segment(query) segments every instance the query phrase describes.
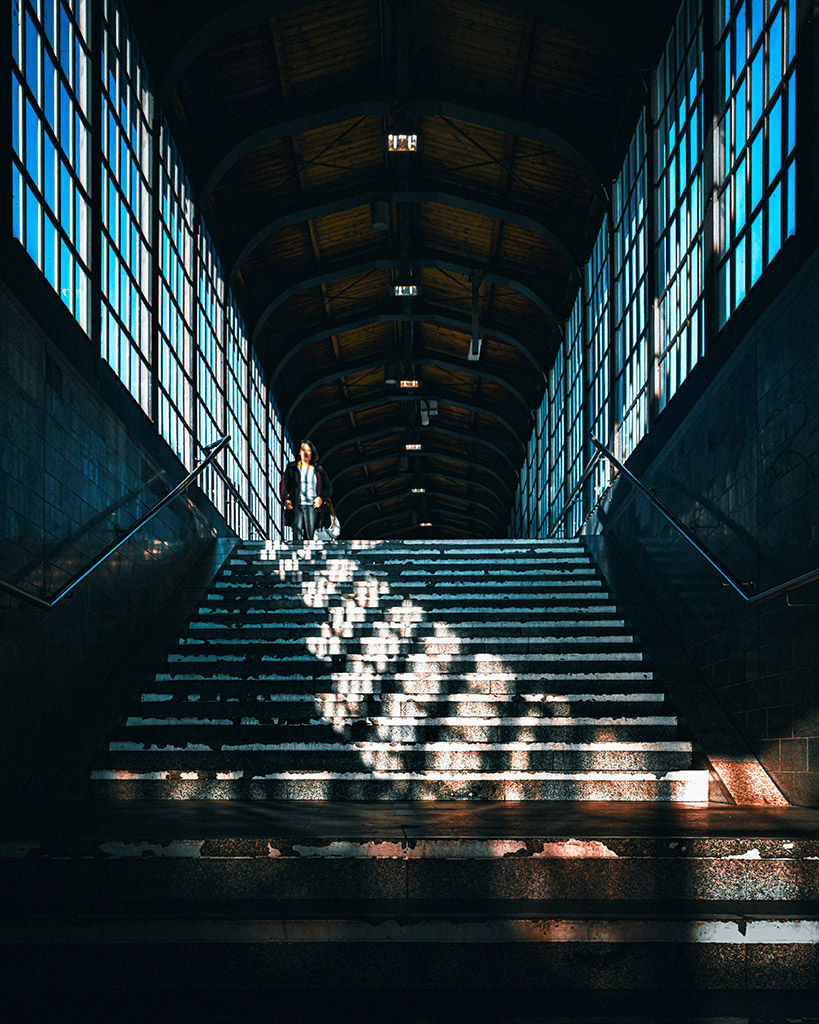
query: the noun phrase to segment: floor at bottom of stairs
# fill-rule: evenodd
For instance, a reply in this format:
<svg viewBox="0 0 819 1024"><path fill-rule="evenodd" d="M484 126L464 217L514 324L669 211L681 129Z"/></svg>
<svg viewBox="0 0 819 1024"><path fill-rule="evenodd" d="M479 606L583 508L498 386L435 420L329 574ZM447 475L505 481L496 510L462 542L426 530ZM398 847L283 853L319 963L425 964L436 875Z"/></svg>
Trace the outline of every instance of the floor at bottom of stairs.
<svg viewBox="0 0 819 1024"><path fill-rule="evenodd" d="M120 985L116 993L86 991L79 1000L66 1000L64 990L33 989L18 1001L10 1024L39 1024L51 1020L80 1020L93 1024L280 1024L314 1024L325 1021L334 1024L542 1024L819 1024L815 993L704 992L666 991L662 993L631 991L597 993L550 989L522 992L516 989L486 991L455 987L443 990L417 989L292 990L280 987L250 992L242 988L214 991L204 983L195 989L149 991Z"/></svg>
<svg viewBox="0 0 819 1024"><path fill-rule="evenodd" d="M793 806L768 808L713 804L656 803L623 801L579 802L538 801L502 802L431 801L410 803L364 802L199 800L147 801L35 801L0 803L4 839L105 837L113 839L150 833L157 838L238 838L263 834L280 838L308 835L359 838L400 833L418 837L431 836L496 838L521 835L577 836L588 837L700 836L719 837L819 838L819 808Z"/></svg>
<svg viewBox="0 0 819 1024"><path fill-rule="evenodd" d="M165 941L146 948L136 931L166 925L149 895L125 922L132 938L107 945L100 929L120 919L121 906L100 910L94 900L133 896L116 865L144 866L153 888L166 884L152 868L171 867L172 896L185 896L183 872L197 865L186 852L192 840L239 840L211 852L213 866L223 857L235 859L238 889L259 896L247 875L265 858L241 840L344 839L364 844L438 838L502 840L505 848L521 837L588 841L590 865L616 863L599 858L604 842L618 836L649 856L660 838L702 857L731 838L731 848L719 851L735 878L738 871L759 876L762 885L774 885L776 865L768 863L770 845L797 849L809 870L819 836L819 808L748 808L723 805L616 803L346 803L203 801L82 802L1 804L3 855L42 864L44 881L67 881L61 899L84 896L86 907L38 907L55 894L35 890L31 918L38 927L62 928L67 919L76 933L73 943L62 947L57 932L15 942L13 933L19 922L11 913L5 940L6 964L15 963L5 982L4 1018L12 1024L37 1024L54 1019L124 1024L156 1022L219 1024L328 1021L334 1024L482 1024L786 1024L819 1024L819 970L784 991L679 987L688 967L699 977L703 968L685 963L669 990L655 977L670 966L670 946L627 950L623 960L621 951L609 947L576 954L571 972L536 962L520 974L526 984L503 983L503 949L496 944L441 945L419 965L438 974L434 986L410 969L423 945L385 945L383 955L373 943L350 943L316 960L308 950L268 983L261 967L252 986L241 985L235 971L253 952L250 944L211 944ZM357 984L379 955L410 957L405 985ZM594 988L582 979L589 970L622 971L630 988ZM200 897L211 902L209 919L224 911L215 905L217 876L206 872ZM543 983L542 970L576 978L583 988L569 989ZM93 872L98 862L114 869L107 882ZM298 923L286 907L278 907L276 920ZM447 894L458 878L434 875ZM582 918L585 908L566 907L563 915ZM704 968L718 976L721 960L712 958ZM309 880L314 888L320 881L314 857ZM806 911L803 905L791 908L794 921ZM645 907L645 922L657 911L657 905ZM611 908L633 916L634 906ZM503 920L514 920L516 911L509 907ZM647 987L631 989L646 974ZM731 919L743 909L726 908ZM173 857L161 856L167 844Z"/></svg>

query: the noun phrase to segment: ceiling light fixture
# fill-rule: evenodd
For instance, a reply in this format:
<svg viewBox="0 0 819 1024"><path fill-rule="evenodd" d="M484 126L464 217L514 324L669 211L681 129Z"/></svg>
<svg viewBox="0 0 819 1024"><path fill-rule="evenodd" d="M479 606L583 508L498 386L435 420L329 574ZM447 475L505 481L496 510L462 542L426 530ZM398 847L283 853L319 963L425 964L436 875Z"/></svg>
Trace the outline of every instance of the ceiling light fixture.
<svg viewBox="0 0 819 1024"><path fill-rule="evenodd" d="M420 293L420 286L417 280L413 279L412 273L408 266L402 265L399 269L395 280L390 287L391 293L394 297L417 297Z"/></svg>
<svg viewBox="0 0 819 1024"><path fill-rule="evenodd" d="M416 494L421 494L426 493L426 489L423 487L411 487L411 493Z"/></svg>
<svg viewBox="0 0 819 1024"><path fill-rule="evenodd" d="M417 152L420 144L420 137L418 133L405 131L393 131L387 135L387 147L389 152Z"/></svg>
<svg viewBox="0 0 819 1024"><path fill-rule="evenodd" d="M398 382L398 386L401 388L412 389L416 389L420 387L420 381L417 379L408 378L406 379L400 379Z"/></svg>
<svg viewBox="0 0 819 1024"><path fill-rule="evenodd" d="M406 442L404 446L406 451L418 451L422 449L422 444L413 442Z"/></svg>

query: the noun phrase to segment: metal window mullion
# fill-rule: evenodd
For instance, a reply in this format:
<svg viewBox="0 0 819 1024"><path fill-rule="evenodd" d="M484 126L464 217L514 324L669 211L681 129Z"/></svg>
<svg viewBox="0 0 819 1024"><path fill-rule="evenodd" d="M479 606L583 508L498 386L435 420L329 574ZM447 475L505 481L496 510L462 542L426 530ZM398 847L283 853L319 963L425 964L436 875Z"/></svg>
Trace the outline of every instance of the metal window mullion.
<svg viewBox="0 0 819 1024"><path fill-rule="evenodd" d="M214 292L214 296L221 309L221 327L219 332L221 336L222 388L222 402L223 414L222 419L223 431L227 431L229 420L228 382L230 371L228 360L228 346L227 335L228 329L227 306L227 287L223 288L221 298L216 287L216 277L218 270L215 259L212 266L214 277L210 282ZM232 444L225 452L223 467L229 479L236 485L230 473L230 459L232 454L235 460L235 448L236 438L231 438ZM229 493L223 482L222 483L223 499L223 507L220 511L228 519ZM235 515L241 514L241 510L236 505ZM211 329L216 339L217 335L211 323ZM202 215L200 211L199 218L201 223ZM232 524L237 533L236 526Z"/></svg>
<svg viewBox="0 0 819 1024"><path fill-rule="evenodd" d="M185 216L183 202L174 194L179 206L179 216L191 236L191 322L190 326L191 334L192 422L193 457L197 458L201 443L200 423L199 363L201 358L199 325L200 321L199 308L200 303L199 290L199 220L194 209L193 224L188 224ZM169 140L168 147L170 155L178 161L178 157L175 158ZM185 270L184 260L180 260L180 266ZM173 177L171 176L168 183L172 185ZM184 295L182 298L184 307Z"/></svg>
<svg viewBox="0 0 819 1024"><path fill-rule="evenodd" d="M4 149L7 153L6 168L11 168L13 173L16 166L15 153L11 129L13 121L13 104L17 101L13 89L7 85L0 92L0 117L5 128L4 135L6 142ZM14 241L13 230L13 215L11 190L1 190L0 195L0 230L2 234L2 246L0 250L5 256L4 265L8 267L11 261ZM5 83L16 82L18 78L11 45L6 49L7 57Z"/></svg>
<svg viewBox="0 0 819 1024"><path fill-rule="evenodd" d="M90 111L91 124L90 133L91 146L90 215L91 224L90 255L90 325L92 348L97 358L102 359L102 232L102 149L101 142L103 127L101 122L102 110L102 66L95 66L94 53L102 62L104 51L102 41L104 29L102 0L88 0L91 4L91 56ZM79 190L79 177L76 181Z"/></svg>
<svg viewBox="0 0 819 1024"><path fill-rule="evenodd" d="M608 395L606 400L607 438L610 445L616 448L617 402L618 366L617 346L615 342L617 330L615 300L615 242L614 205L612 199L616 185L616 179L610 191L607 238L608 253L606 261L607 265L606 273L608 294L607 318L608 322L608 356L609 360L608 387ZM631 196L630 188L627 195Z"/></svg>
<svg viewBox="0 0 819 1024"><path fill-rule="evenodd" d="M587 458L587 439L591 428L590 402L593 377L592 371L591 346L592 341L590 317L590 298L594 293L593 280L589 289L585 285L586 276L584 272L583 301L581 306L580 339L580 351L581 355L580 376L581 381L579 418L581 425L580 438L579 465L582 467ZM591 491L590 473L579 493L580 509L580 522L584 517L585 509L590 506L589 498Z"/></svg>
<svg viewBox="0 0 819 1024"><path fill-rule="evenodd" d="M152 148L151 156L150 207L151 269L150 300L151 334L151 397L152 419L158 432L160 431L159 398L160 360L160 213L159 183L161 179L160 158L161 114L159 104L153 100L150 134ZM168 404L176 405L176 395ZM180 461L184 461L184 450ZM182 366L183 379L185 374Z"/></svg>
<svg viewBox="0 0 819 1024"><path fill-rule="evenodd" d="M812 229L810 221L804 216L819 200L819 137L814 127L819 121L819 93L817 69L819 65L819 32L814 14L815 0L796 0L796 38L795 73L798 86L793 92L791 100L796 102L795 193L794 199L796 210L796 238L806 237ZM804 140L800 146L799 139Z"/></svg>
<svg viewBox="0 0 819 1024"><path fill-rule="evenodd" d="M658 197L660 192L657 161L658 137L664 118L665 105L659 112L659 121L655 124L650 95L645 105L646 127L646 251L647 318L646 329L647 363L646 371L647 381L646 434L651 430L660 412L659 363L659 349L662 342L658 328L659 308L665 283L659 281L658 266L658 249L664 244L665 232L658 232Z"/></svg>

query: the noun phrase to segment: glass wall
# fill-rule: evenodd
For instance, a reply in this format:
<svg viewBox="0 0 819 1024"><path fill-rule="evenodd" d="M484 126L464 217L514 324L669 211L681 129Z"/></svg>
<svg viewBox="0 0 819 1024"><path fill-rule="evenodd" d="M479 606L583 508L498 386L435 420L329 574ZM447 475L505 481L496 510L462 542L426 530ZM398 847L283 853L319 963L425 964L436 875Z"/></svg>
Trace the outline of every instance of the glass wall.
<svg viewBox="0 0 819 1024"><path fill-rule="evenodd" d="M152 368L151 299L153 255L151 250L152 158L152 137L153 101L146 72L131 32L116 3L110 1L103 4L103 52L101 56L101 183L100 190L102 239L100 265L102 303L101 316L101 352L145 412L152 417Z"/></svg>
<svg viewBox="0 0 819 1024"><path fill-rule="evenodd" d="M548 506L546 534L572 537L607 487L610 463L601 461L569 505L591 453L586 435L593 431L619 458L627 459L708 349L720 337L706 338L705 206L708 196L714 195L714 258L708 268L718 309L711 318L721 329L796 229L795 163L796 141L795 0L716 0L713 4L713 48L706 54L705 0L683 0L652 82L650 106L641 114L584 272L544 394L538 422L549 423L549 444L530 445L510 525L511 535L542 536L544 521L536 516L537 500ZM713 169L706 180L706 129L715 124ZM530 481L538 474L547 481L545 494L534 496ZM713 108L706 112L706 97L713 97Z"/></svg>
<svg viewBox="0 0 819 1024"><path fill-rule="evenodd" d="M609 241L608 220L605 216L585 270L586 285L585 290L586 301L584 312L588 341L585 359L587 370L587 387L585 396L588 418L588 430L604 444L609 446L610 402L610 364ZM601 495L609 482L609 464L601 460L594 468L591 480L595 499ZM586 445L586 457L591 454L590 446Z"/></svg>
<svg viewBox="0 0 819 1024"><path fill-rule="evenodd" d="M743 0L737 4L726 0L717 5L716 36L716 67L719 116L715 152L717 194L715 236L718 261L719 323L722 327L790 235L795 232L795 0Z"/></svg>
<svg viewBox="0 0 819 1024"><path fill-rule="evenodd" d="M201 485L228 523L243 537L259 533L247 510L268 536L282 536L283 526L277 486L292 447L285 432L205 225L195 210L190 186L162 113L155 105L149 79L120 0L103 0L98 10L100 53L90 52L92 0L14 0L12 7L12 231L90 338L98 339L101 354L186 468L192 468L204 447L227 432L232 437L229 452L221 458L221 473L208 469ZM99 284L100 303L92 309L92 284ZM99 241L98 267L93 265L94 241Z"/></svg>
<svg viewBox="0 0 819 1024"><path fill-rule="evenodd" d="M648 420L649 339L648 242L647 209L648 203L645 116L641 116L621 172L614 185L612 209L613 231L614 354L616 373L614 419L617 430L615 445L617 457L627 458L645 434Z"/></svg>
<svg viewBox="0 0 819 1024"><path fill-rule="evenodd" d="M566 473L565 490L566 514L558 535L573 535L580 526L582 518L582 508L581 495L574 495L583 471L585 446L584 405L583 399L584 389L583 298L581 289L577 295L566 329L564 341L565 354L566 418Z"/></svg>
<svg viewBox="0 0 819 1024"><path fill-rule="evenodd" d="M12 24L12 183L12 231L83 329L91 332L91 107L90 0L16 0L11 4Z"/></svg>
<svg viewBox="0 0 819 1024"><path fill-rule="evenodd" d="M658 291L656 332L658 400L662 410L704 352L703 276L703 138L703 45L702 0L684 0L656 73L653 92L655 164L654 196L655 200L654 240Z"/></svg>
<svg viewBox="0 0 819 1024"><path fill-rule="evenodd" d="M158 301L157 318L159 361L158 384L158 425L161 434L187 468L194 463L194 299L194 262L196 221L190 186L164 119L161 124L158 194Z"/></svg>

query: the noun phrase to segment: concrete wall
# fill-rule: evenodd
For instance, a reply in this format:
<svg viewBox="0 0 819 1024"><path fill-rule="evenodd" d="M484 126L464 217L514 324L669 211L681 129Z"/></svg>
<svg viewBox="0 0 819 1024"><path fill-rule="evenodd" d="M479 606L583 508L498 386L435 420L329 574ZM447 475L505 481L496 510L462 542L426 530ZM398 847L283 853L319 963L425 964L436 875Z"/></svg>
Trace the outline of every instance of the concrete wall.
<svg viewBox="0 0 819 1024"><path fill-rule="evenodd" d="M758 591L819 566L819 253L814 252L750 326L711 381L671 431L659 419L656 432L633 455L628 467L677 515L735 576ZM638 632L658 615L689 658L692 687L704 681L785 795L796 804L819 805L819 585L814 584L781 598L750 608L722 584L716 573L624 480L617 481L584 530L606 574L634 582L629 610Z"/></svg>
<svg viewBox="0 0 819 1024"><path fill-rule="evenodd" d="M163 466L155 454L161 441L109 370L89 351L90 343L69 320L54 293L49 313L86 361L83 374L66 355L66 337L56 344L4 285L0 289L0 576L35 593L49 595L98 553L183 476L183 469L167 450ZM152 619L213 541L218 520L203 498L194 494L201 511L187 498L179 498L49 613L0 593L0 675L2 682L3 763L0 769L0 797L19 793L35 771L58 751L75 762L74 785L80 785L88 752L100 738L95 731L110 709L124 707L123 674L112 671L139 647ZM120 399L120 409L145 428L142 439L98 397L106 390ZM54 780L54 789L46 785L41 795L54 795L65 780ZM154 452L144 441L154 435Z"/></svg>

